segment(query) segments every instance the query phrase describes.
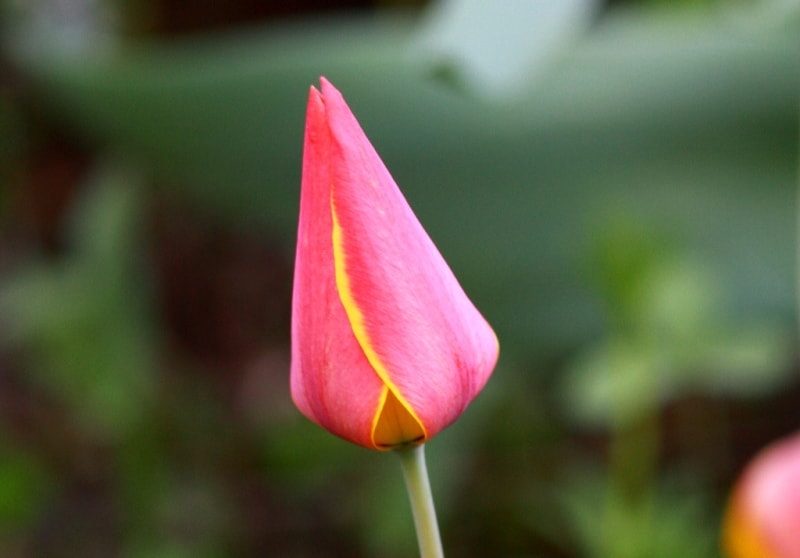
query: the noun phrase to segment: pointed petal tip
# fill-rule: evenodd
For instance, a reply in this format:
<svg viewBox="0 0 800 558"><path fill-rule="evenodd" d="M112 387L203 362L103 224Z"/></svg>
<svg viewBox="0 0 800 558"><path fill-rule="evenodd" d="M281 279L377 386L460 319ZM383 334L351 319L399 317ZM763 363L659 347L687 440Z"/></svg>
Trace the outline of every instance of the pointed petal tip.
<svg viewBox="0 0 800 558"><path fill-rule="evenodd" d="M325 76L321 76L319 77L320 87L323 92L327 89L334 89L335 91L335 88L330 81Z"/></svg>
<svg viewBox="0 0 800 558"><path fill-rule="evenodd" d="M334 103L343 109L350 110L342 94L329 80L322 76L320 78L320 89L323 97L326 103Z"/></svg>
<svg viewBox="0 0 800 558"><path fill-rule="evenodd" d="M324 120L325 110L325 104L321 92L312 85L309 90L309 93L306 110L306 130L313 126L319 127Z"/></svg>
<svg viewBox="0 0 800 558"><path fill-rule="evenodd" d="M313 85L312 84L309 88L309 104L314 98L314 100L321 99L322 95L320 91Z"/></svg>
<svg viewBox="0 0 800 558"><path fill-rule="evenodd" d="M309 89L309 106L312 102L315 104L324 106L331 101L345 103L341 94L326 77L320 75L319 80L320 83L319 88L317 86L312 84Z"/></svg>
<svg viewBox="0 0 800 558"><path fill-rule="evenodd" d="M310 87L310 89L318 92L323 90L327 88L333 87L330 81L325 76L321 75L318 77L319 85L313 84Z"/></svg>

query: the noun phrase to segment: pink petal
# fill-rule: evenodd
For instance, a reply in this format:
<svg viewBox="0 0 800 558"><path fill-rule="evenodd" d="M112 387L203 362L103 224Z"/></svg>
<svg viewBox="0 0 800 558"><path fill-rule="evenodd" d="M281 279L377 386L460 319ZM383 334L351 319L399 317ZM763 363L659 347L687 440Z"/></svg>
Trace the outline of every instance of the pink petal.
<svg viewBox="0 0 800 558"><path fill-rule="evenodd" d="M456 419L486 383L498 356L498 342L491 328L470 302L439 253L422 228L338 91L323 78L320 91L310 88L304 150L301 202L293 298L291 391L295 403L304 414L332 432L355 443L379 450L398 443L424 442Z"/></svg>
<svg viewBox="0 0 800 558"><path fill-rule="evenodd" d="M384 385L374 372L355 338L336 289L331 234L333 228L330 205L331 163L331 140L323 101L318 91L311 87L308 104L307 124L304 145L303 174L293 292L291 390L294 402L304 414L328 430L355 443L372 447L371 431Z"/></svg>
<svg viewBox="0 0 800 558"><path fill-rule="evenodd" d="M363 337L359 339L364 350L377 356L379 363L376 371L395 393L420 418L428 438L453 422L485 385L497 360L498 344L494 332L464 293L453 274L420 224L340 94L330 83L321 79L322 93L331 134L330 152L332 185L331 202L341 234L342 265L349 284L349 296L362 319Z"/></svg>
<svg viewBox="0 0 800 558"><path fill-rule="evenodd" d="M767 447L759 454L747 469L735 492L725 524L724 538L726 549L733 558L800 558L800 433Z"/></svg>

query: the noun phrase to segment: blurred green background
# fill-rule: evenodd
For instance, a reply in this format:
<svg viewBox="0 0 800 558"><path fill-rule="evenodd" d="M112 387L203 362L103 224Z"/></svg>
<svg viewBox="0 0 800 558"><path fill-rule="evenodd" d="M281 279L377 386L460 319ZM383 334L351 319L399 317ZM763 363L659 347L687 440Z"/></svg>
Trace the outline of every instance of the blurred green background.
<svg viewBox="0 0 800 558"><path fill-rule="evenodd" d="M6 0L0 16L0 557L413 557L417 548L400 472L392 455L365 451L330 436L296 412L288 393L290 294L305 105L308 89L323 74L340 89L433 239L501 339L501 362L485 391L457 423L428 444L428 462L448 556L653 558L718 556L718 528L728 492L741 468L762 445L797 428L799 401L795 281L800 9L795 1L582 1L538 2L310 0L288 2L149 0Z"/></svg>

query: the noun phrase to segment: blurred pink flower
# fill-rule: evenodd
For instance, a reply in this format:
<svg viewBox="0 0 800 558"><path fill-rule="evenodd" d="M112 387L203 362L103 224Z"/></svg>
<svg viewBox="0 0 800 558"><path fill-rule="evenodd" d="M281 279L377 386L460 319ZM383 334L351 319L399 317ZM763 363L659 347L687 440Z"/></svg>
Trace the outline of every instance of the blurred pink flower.
<svg viewBox="0 0 800 558"><path fill-rule="evenodd" d="M734 490L723 525L723 546L729 558L800 558L800 432L791 437L775 442L760 452L746 469Z"/></svg>

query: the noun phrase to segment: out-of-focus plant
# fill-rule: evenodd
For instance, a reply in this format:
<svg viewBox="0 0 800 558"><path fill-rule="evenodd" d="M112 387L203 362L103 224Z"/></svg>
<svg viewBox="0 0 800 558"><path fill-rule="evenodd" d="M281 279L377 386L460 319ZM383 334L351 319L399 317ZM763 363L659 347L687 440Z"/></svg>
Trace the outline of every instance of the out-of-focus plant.
<svg viewBox="0 0 800 558"><path fill-rule="evenodd" d="M547 0L535 2L517 2L489 3L478 0L441 0L430 6L415 42L414 50L420 54L424 65L433 75L449 80L471 92L498 100L519 97L530 84L540 79L586 30L599 8L599 0Z"/></svg>
<svg viewBox="0 0 800 558"><path fill-rule="evenodd" d="M573 417L587 424L604 425L634 421L652 412L654 408L682 394L700 392L749 397L770 393L791 379L791 327L779 321L751 319L745 322L730 311L724 282L711 262L650 227L625 218L613 222L597 235L595 255L590 269L608 312L608 335L576 358L566 374L566 408Z"/></svg>
<svg viewBox="0 0 800 558"><path fill-rule="evenodd" d="M1 344L29 373L22 384L53 403L66 420L62 428L74 445L67 460L92 459L81 454L105 451L113 456L113 463L96 464L97 470L106 469L114 493L107 495L106 505L119 504L120 508L96 534L98 540L86 541L56 538L67 553L76 553L99 544L122 544L121 556L126 558L202 556L221 556L221 532L230 518L219 479L184 465L180 472L171 451L176 451L163 429L177 433L181 446L190 444L186 431L205 423L202 434L218 444L220 421L212 416L217 407L214 400L203 397L197 384L184 389L174 401L163 401L165 371L158 356L161 348L146 257L144 215L147 205L145 183L129 165L109 159L99 165L67 214L68 242L63 254L55 259L33 254L9 271L0 285ZM0 462L0 477L7 494L0 493L0 515L7 516L3 526L25 525L18 544L41 545L45 542L25 537L43 528L54 529L61 538L74 521L79 533L88 518L42 513L47 508L58 510L70 496L70 478L82 475L66 465L49 475L51 464L38 454L7 446L0 436L4 458ZM67 522L67 527L47 525L50 520ZM0 550L5 539L0 528Z"/></svg>
<svg viewBox="0 0 800 558"><path fill-rule="evenodd" d="M748 397L771 392L790 379L791 337L788 326L772 322L744 323L725 312L724 284L715 274L713 267L669 236L630 218L614 219L597 235L591 273L607 305L609 335L575 359L565 374L565 410L585 426L609 428L610 436L606 505L602 521L611 525L584 539L594 555L614 557L686 555L667 544L667 539L650 536L635 538L623 537L622 532L646 533L671 523L690 534L698 523L688 518L665 517L682 506L664 500L659 473L660 438L659 413L664 404L684 395L698 392Z"/></svg>
<svg viewBox="0 0 800 558"><path fill-rule="evenodd" d="M609 483L608 479L597 471L570 471L564 479L565 483L558 500L570 519L571 532L575 533L580 556L588 558L670 558L678 556L689 558L716 558L717 552L716 523L709 512L710 505L694 487L688 487L674 479L664 482L645 495L634 498L620 491L619 486Z"/></svg>
<svg viewBox="0 0 800 558"><path fill-rule="evenodd" d="M0 554L12 557L23 544L25 535L35 525L38 517L51 505L54 489L52 476L35 453L24 449L9 441L4 433L0 431L0 506Z"/></svg>
<svg viewBox="0 0 800 558"><path fill-rule="evenodd" d="M0 2L0 24L8 37L13 36L26 51L40 55L44 52L58 52L58 56L73 57L112 55L116 49L122 20L121 16L123 0L43 0L32 2Z"/></svg>
<svg viewBox="0 0 800 558"><path fill-rule="evenodd" d="M113 440L125 435L149 412L156 381L154 351L147 298L138 259L140 255L141 190L134 179L120 168L111 165L100 170L71 216L69 255L61 261L53 262L35 258L6 277L0 288L0 305L4 331L2 341L7 348L31 348L27 355L38 382L69 407L82 430Z"/></svg>

